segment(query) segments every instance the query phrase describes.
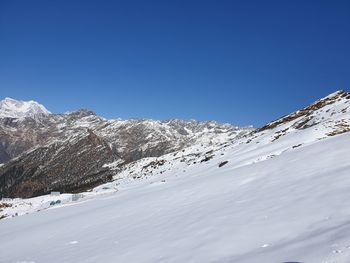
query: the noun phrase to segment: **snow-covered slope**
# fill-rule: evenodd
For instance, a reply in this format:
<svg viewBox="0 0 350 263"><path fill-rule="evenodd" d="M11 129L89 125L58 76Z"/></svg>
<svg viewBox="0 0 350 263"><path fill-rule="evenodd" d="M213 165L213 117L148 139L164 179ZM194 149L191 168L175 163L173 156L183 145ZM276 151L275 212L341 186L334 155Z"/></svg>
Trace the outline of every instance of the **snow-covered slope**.
<svg viewBox="0 0 350 263"><path fill-rule="evenodd" d="M158 157L145 158L127 164L120 170L117 162L105 165L115 171L114 181L97 187L92 191L84 193L82 199L72 202L69 195L55 196L45 196L23 200L19 199L7 201L2 213L9 215L29 213L32 214L0 220L0 262L201 262L276 263L289 262L350 263L350 209L347 203L350 197L350 135L349 131L350 111L350 94L342 92L337 92L301 110L270 123L258 130L235 140L218 139L216 143L208 144L197 143L187 148ZM30 213L42 208L41 213Z"/></svg>
<svg viewBox="0 0 350 263"><path fill-rule="evenodd" d="M51 113L42 105L34 101L21 101L15 100L11 98L5 98L4 100L0 101L0 118L23 118L28 117L37 118L42 116L43 115L47 115Z"/></svg>
<svg viewBox="0 0 350 263"><path fill-rule="evenodd" d="M0 261L5 262L220 262L350 262L350 228L349 223L350 209L347 204L350 197L350 165L348 159L350 155L350 138L349 133L309 144L301 148L291 149L280 155L257 163L254 158L250 158L250 164L241 166L237 160L240 154L233 149L221 150L216 157L200 165L190 167L183 163L181 169L171 169L171 164L163 164L164 173L147 179L121 183L117 186L119 191L113 194L103 195L56 209L52 209L0 222L0 240L1 246ZM227 164L219 168L218 164L228 160ZM105 190L112 185L104 185Z"/></svg>

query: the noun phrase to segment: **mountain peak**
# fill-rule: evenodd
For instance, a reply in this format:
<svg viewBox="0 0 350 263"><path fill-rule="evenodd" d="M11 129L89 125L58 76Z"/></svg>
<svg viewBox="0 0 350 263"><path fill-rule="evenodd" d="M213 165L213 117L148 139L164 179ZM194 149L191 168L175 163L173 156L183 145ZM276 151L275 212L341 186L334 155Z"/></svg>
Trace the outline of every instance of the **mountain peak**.
<svg viewBox="0 0 350 263"><path fill-rule="evenodd" d="M96 116L96 113L90 110L85 108L82 108L76 111L70 112L65 112L64 115L71 116L78 118L80 118L90 116Z"/></svg>
<svg viewBox="0 0 350 263"><path fill-rule="evenodd" d="M1 101L0 102L0 118L14 118L35 117L33 118L43 115L47 115L51 113L42 105L37 102L32 100L30 101L26 101L16 100L12 98L7 97Z"/></svg>

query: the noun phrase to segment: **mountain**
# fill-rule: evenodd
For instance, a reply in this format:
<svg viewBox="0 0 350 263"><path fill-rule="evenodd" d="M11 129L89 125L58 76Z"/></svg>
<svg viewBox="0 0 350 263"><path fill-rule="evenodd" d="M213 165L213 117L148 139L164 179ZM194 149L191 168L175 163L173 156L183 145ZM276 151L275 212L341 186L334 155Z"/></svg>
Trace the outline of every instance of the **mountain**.
<svg viewBox="0 0 350 263"><path fill-rule="evenodd" d="M35 119L47 115L51 114L50 113L44 106L34 101L27 101L29 102L15 100L11 98L5 98L4 100L0 101L0 118L21 118L30 117Z"/></svg>
<svg viewBox="0 0 350 263"><path fill-rule="evenodd" d="M75 112L68 112L64 114L40 114L40 118L31 116L16 118L5 117L0 119L0 133L1 137L0 160L4 164L0 169L0 196L15 197L30 197L47 193L51 191L68 191L79 192L112 179L111 170L104 165L114 162L118 162L118 170L124 165L146 157L156 157L185 148L193 144L208 145L222 141L233 140L250 132L252 128L240 128L227 124L222 124L212 121L205 122L177 120L160 121L143 119L127 120L107 120L86 109L82 109Z"/></svg>
<svg viewBox="0 0 350 263"><path fill-rule="evenodd" d="M111 169L115 169L117 174L114 179L123 179L131 176L134 178L147 178L155 176L160 176L164 173L186 171L192 167L198 167L198 169L205 169L202 165L216 159L217 166L221 166L237 168L273 159L281 155L307 146L313 144L324 141L338 135L345 134L350 132L350 93L343 91L338 91L317 101L304 108L271 122L258 129L254 129L242 136L237 137L232 140L224 140L219 143L203 146L198 144L194 144L181 151L164 155L158 158L144 158L126 165L121 172L118 170L116 165L110 164ZM224 157L227 151L232 153L229 158ZM171 168L167 167L171 164Z"/></svg>
<svg viewBox="0 0 350 263"><path fill-rule="evenodd" d="M349 223L350 209L347 204L350 197L350 93L338 91L303 108L269 123L258 129L250 130L239 136L230 137L224 132L212 136L216 139L211 143L204 143L202 138L181 149L155 157L146 157L125 163L121 167L118 159L104 165L112 176L112 180L82 194L81 200L73 201L70 193L57 196L46 195L28 199L16 199L7 201L0 215L16 218L1 220L0 227L2 250L0 261L9 262L27 261L44 262L201 262L257 262L261 263L280 262L332 262L345 263L350 262L350 230ZM86 132L85 136L90 136L92 141L100 145L103 154L104 148L93 134Z"/></svg>

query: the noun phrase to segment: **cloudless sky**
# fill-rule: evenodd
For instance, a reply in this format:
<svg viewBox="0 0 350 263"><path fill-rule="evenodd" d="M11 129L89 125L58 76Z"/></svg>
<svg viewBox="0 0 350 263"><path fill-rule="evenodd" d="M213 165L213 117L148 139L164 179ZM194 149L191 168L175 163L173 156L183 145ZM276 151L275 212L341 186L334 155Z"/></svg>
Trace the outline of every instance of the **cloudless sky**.
<svg viewBox="0 0 350 263"><path fill-rule="evenodd" d="M216 0L140 1L63 1L32 1L0 0L0 98L9 97L24 100L37 100L53 112L60 113L84 107L94 110L97 114L110 118L144 118L165 119L174 118L207 120L212 119L233 124L258 126L306 105L339 89L350 90L350 1L266 0L251 1L247 0L227 1Z"/></svg>

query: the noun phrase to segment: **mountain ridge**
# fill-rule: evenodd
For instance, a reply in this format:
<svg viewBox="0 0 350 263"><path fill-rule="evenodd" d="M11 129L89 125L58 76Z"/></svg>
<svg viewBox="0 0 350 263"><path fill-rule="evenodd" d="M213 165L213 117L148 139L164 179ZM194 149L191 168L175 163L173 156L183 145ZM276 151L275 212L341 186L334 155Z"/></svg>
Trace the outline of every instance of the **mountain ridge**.
<svg viewBox="0 0 350 263"><path fill-rule="evenodd" d="M259 145L271 144L298 135L300 140L290 147L301 147L303 144L350 131L349 108L350 104L350 93L343 91L337 91L297 111L269 123L258 129L247 127L240 128L227 124L220 124L214 121L203 122L178 120L161 121L145 119L117 120L108 120L98 116L88 110L84 110L63 114L51 114L37 121L27 117L18 121L11 119L0 119L0 132L2 139L0 150L0 159L5 160L0 169L0 194L9 197L29 197L54 191L68 191L78 192L90 187L112 180L116 175L141 160L149 158L159 158L184 151L182 159L170 158L172 162L176 163L181 160L185 163L191 164L206 162L213 157L209 149L215 151L224 147L236 147L240 144ZM72 165L70 170L66 170L66 163L76 158L76 167L87 166L83 174L74 173L75 169ZM188 147L197 147L198 152L184 155ZM258 158L268 158L281 153L277 151ZM85 138L92 137L102 144L94 144ZM140 173L150 177L151 170L147 169ZM102 151L99 157L87 153ZM70 177L74 187L69 188L67 183ZM32 188L24 186L33 184L40 187ZM60 156L60 152L66 152L68 157ZM53 174L48 179L46 174ZM45 185L40 184L44 179ZM77 182L74 177L80 178ZM56 173L61 170L65 172Z"/></svg>
<svg viewBox="0 0 350 263"><path fill-rule="evenodd" d="M117 162L121 165L146 157L157 157L170 152L176 151L197 143L208 145L218 140L232 138L243 135L253 129L249 127L241 128L212 121L201 122L192 120L188 121L175 119L162 121L148 119L114 120L109 120L99 116L87 109L83 109L73 112L67 112L63 114L49 114L36 119L30 116L23 118L0 118L0 133L1 137L0 160L4 164L0 169L0 194L13 197L15 196L28 197L53 191L64 191L68 190L79 191L85 189L87 185L94 186L112 178L103 166L108 163ZM97 168L94 173L85 172L85 179L75 173L75 168L71 167L70 171L66 170L65 156L56 159L57 152L68 152L72 161L78 156L76 166L87 166L87 170ZM104 151L101 158L87 154L79 155L81 151L100 151L99 145L91 146L86 138L87 134L93 135L96 140L103 141ZM77 182L78 187L70 188L65 183L72 174L81 179L81 183ZM56 160L54 163L64 172L60 173L51 171L53 169L51 159ZM84 142L78 149L74 146L77 142ZM46 174L56 174L56 176L45 178ZM63 184L55 184L56 180ZM36 187L23 187L27 185ZM43 185L41 181L47 181Z"/></svg>

